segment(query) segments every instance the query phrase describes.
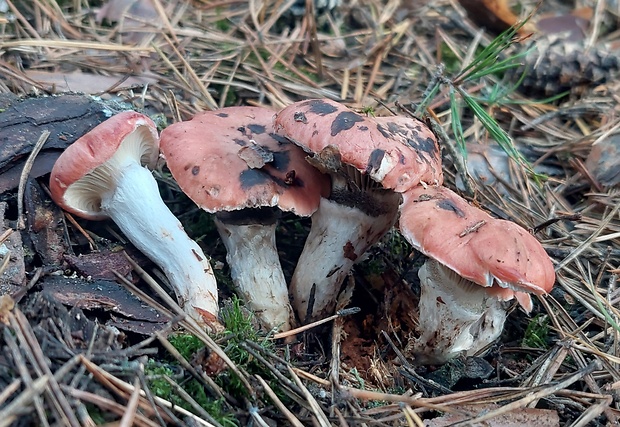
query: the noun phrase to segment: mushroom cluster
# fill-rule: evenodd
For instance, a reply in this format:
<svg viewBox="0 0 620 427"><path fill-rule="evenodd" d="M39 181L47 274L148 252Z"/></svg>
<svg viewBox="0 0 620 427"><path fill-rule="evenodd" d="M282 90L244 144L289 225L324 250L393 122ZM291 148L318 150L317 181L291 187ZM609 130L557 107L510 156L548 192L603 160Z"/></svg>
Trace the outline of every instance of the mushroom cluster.
<svg viewBox="0 0 620 427"><path fill-rule="evenodd" d="M312 217L312 227L291 282L290 291L294 307L300 319L307 322L332 314L339 289L344 278L368 248L379 240L395 224L401 199L400 193L423 182L438 183L442 182L442 174L439 147L433 134L423 123L404 117L364 117L333 101L318 99L294 104L280 111L275 118L276 131L304 149L310 156L310 162L331 177L331 195L322 199L318 210Z"/></svg>
<svg viewBox="0 0 620 427"><path fill-rule="evenodd" d="M307 243L291 284L293 304L302 319L332 308L343 276L369 245L369 239L379 238L397 218L401 233L412 246L430 258L420 271L419 338L410 344L420 363L442 362L459 354L473 355L497 338L503 329L506 313L503 302L515 298L528 313L532 307L530 293L541 295L549 292L555 282L555 273L550 259L538 241L518 224L493 218L442 185L441 160L436 139L425 124L415 119L402 117L366 118L333 101L318 99L299 102L280 111L275 118L275 129L312 155L312 162L332 177L331 205L339 202L346 207L337 215L334 208L328 213L336 218L336 228L329 228L330 223L324 216L324 200L314 215L311 236ZM346 210L354 206L368 217L363 226L359 222L345 226L341 217L353 216ZM314 272L318 271L317 265L331 267L326 277L308 271L310 263ZM371 214L377 205L384 216L381 221ZM323 236L329 233L342 238L335 244ZM383 198L374 198L368 195L368 188ZM346 227L353 233L345 236ZM329 279L339 273L336 280Z"/></svg>
<svg viewBox="0 0 620 427"><path fill-rule="evenodd" d="M133 243L163 269L186 312L208 325L217 325L217 287L207 258L161 201L155 181L145 166L154 166L160 149L172 174L183 191L201 208L212 214L225 247L235 288L266 329L289 330L299 318L304 324L333 313L342 281L362 255L395 224L408 242L429 258L420 269L419 337L409 345L421 363L441 362L460 354L473 354L500 336L506 316L505 301L516 299L526 312L532 309L531 293L541 295L549 292L555 280L553 265L539 242L518 224L494 218L444 187L440 152L436 137L422 121L407 117L369 117L357 113L336 102L324 98L298 102L277 112L262 107L231 107L197 114L193 119L171 125L158 136L151 120L135 112L119 113L68 148L53 169L50 185L55 202L69 211L90 219L112 218ZM312 227L288 287L280 263L275 237L276 224L282 210L312 218Z"/></svg>

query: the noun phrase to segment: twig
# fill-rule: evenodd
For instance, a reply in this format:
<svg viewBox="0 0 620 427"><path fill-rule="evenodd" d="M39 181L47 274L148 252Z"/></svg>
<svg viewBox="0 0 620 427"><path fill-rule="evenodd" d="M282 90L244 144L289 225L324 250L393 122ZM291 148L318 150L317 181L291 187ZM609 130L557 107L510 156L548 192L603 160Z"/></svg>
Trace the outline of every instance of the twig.
<svg viewBox="0 0 620 427"><path fill-rule="evenodd" d="M478 417L465 421L453 424L453 427L473 426L491 419L497 416L525 407L531 402L550 395L569 386L595 370L600 368L600 363L598 360L591 363L587 366L557 383L543 388L507 405L504 405L495 410L489 411Z"/></svg>
<svg viewBox="0 0 620 427"><path fill-rule="evenodd" d="M279 339L284 338L295 335L318 326L322 324L326 323L344 316L356 314L360 311L360 307L353 307L338 311L336 314L335 314L322 319L302 326L288 331L278 333L273 335L272 339Z"/></svg>
<svg viewBox="0 0 620 427"><path fill-rule="evenodd" d="M126 257L138 275L157 293L159 297L163 299L166 304L174 310L177 315L185 317L179 323L203 341L211 351L221 358L238 377L242 382L250 394L255 395L253 388L244 374L215 341L198 325L196 321L186 316L182 309L178 305L159 285L156 281L141 268L130 256L125 253Z"/></svg>
<svg viewBox="0 0 620 427"><path fill-rule="evenodd" d="M272 401L284 415L292 426L297 427L303 427L303 424L297 418L282 402L264 379L259 375L255 375L256 379L257 378L264 390Z"/></svg>
<svg viewBox="0 0 620 427"><path fill-rule="evenodd" d="M314 416L315 420L320 427L330 427L331 424L324 413L322 409L316 400L304 385L291 367L288 367L289 372L292 377L294 381L301 390L304 397L309 404L312 409L312 413Z"/></svg>
<svg viewBox="0 0 620 427"><path fill-rule="evenodd" d="M23 167L18 186L17 205L18 210L17 229L21 230L25 229L24 208L24 193L27 180L37 156L50 135L49 130L44 130L34 146Z"/></svg>
<svg viewBox="0 0 620 427"><path fill-rule="evenodd" d="M22 408L28 405L34 399L41 394L49 382L50 376L43 376L38 378L33 382L31 387L25 390L17 397L0 411L0 427L9 427L18 417L17 413L20 412Z"/></svg>

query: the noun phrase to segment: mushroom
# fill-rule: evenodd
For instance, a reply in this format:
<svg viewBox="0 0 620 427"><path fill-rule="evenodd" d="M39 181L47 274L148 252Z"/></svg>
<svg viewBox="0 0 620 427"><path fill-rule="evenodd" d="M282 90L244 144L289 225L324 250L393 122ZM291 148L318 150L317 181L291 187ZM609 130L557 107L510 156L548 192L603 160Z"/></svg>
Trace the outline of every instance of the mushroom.
<svg viewBox="0 0 620 427"><path fill-rule="evenodd" d="M408 344L416 362L420 364L439 364L460 355L471 356L497 339L501 333L506 319L506 303L483 287L460 276L455 272L436 260L428 258L418 271L421 287L420 301L418 305L419 311L418 329L420 336Z"/></svg>
<svg viewBox="0 0 620 427"><path fill-rule="evenodd" d="M287 330L295 323L289 301L287 287L276 247L275 232L279 211L290 211L301 216L309 216L317 209L321 196L329 191L329 180L306 162L304 152L286 140L274 134L272 124L274 112L262 107L230 107L201 113L189 121L175 123L161 133L161 149L167 161L168 167L181 188L198 206L208 212L215 213L215 223L227 250L227 258L234 284L243 299L266 327Z"/></svg>
<svg viewBox="0 0 620 427"><path fill-rule="evenodd" d="M208 259L198 245L186 235L181 224L162 201L156 181L147 167L155 167L159 154L158 147L159 143L156 126L151 119L137 112L127 111L113 116L91 130L66 149L56 162L50 175L50 188L53 200L62 208L80 217L92 220L112 219L132 243L164 271L179 302L187 314L205 326L219 330L217 284Z"/></svg>
<svg viewBox="0 0 620 427"><path fill-rule="evenodd" d="M417 186L404 193L400 212L399 227L402 234L413 247L431 258L420 270L421 296L419 307L419 330L421 335L412 345L421 362L440 363L461 353L472 355L496 339L502 331L506 313L503 302L515 298L527 313L533 308L530 293L541 295L550 292L555 280L555 272L551 261L540 243L524 229L512 222L498 219L471 205L451 190L440 186Z"/></svg>
<svg viewBox="0 0 620 427"><path fill-rule="evenodd" d="M331 192L329 197L321 199L320 207L312 216L312 226L296 268L289 288L294 308L305 323L332 313L338 292L344 278L368 248L379 240L392 226L396 220L402 192L423 182L442 183L441 160L436 138L426 125L415 119L404 117L365 117L334 101L322 98L294 103L278 113L275 120L276 132L292 141L312 155L311 163L331 177Z"/></svg>

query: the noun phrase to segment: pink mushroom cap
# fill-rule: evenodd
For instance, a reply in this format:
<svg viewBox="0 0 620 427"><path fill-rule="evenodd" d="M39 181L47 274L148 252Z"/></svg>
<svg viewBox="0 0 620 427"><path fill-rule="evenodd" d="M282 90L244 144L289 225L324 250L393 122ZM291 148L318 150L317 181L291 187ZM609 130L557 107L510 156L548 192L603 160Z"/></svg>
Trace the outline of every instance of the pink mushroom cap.
<svg viewBox="0 0 620 427"><path fill-rule="evenodd" d="M108 215L101 211L99 202L101 197L95 193L86 194L82 191L78 194L67 195L67 190L73 185L111 159L116 153L124 140L136 132L140 134L143 149L139 157L142 164L151 168L156 164L159 153L158 149L159 141L156 125L149 117L134 111L126 111L117 114L98 125L67 148L63 154L58 159L55 164L50 177L50 190L54 201L63 209L86 219L97 220L107 219Z"/></svg>
<svg viewBox="0 0 620 427"><path fill-rule="evenodd" d="M199 113L190 120L171 125L161 132L160 148L174 177L183 191L200 207L208 212L231 211L247 208L276 207L303 216L309 216L317 209L321 195L329 194L329 178L321 174L305 161L306 154L293 144L273 132L272 124L274 111L260 107L229 107L218 110Z"/></svg>
<svg viewBox="0 0 620 427"><path fill-rule="evenodd" d="M520 226L512 222L494 218L485 212L471 205L465 200L452 191L444 187L420 187L409 190L403 196L399 226L402 234L415 248L428 256L437 260L461 276L482 286L490 288L489 292L504 300L516 298L526 310L531 310L531 302L528 293L545 294L551 290L555 281L555 273L551 260L538 240Z"/></svg>
<svg viewBox="0 0 620 427"><path fill-rule="evenodd" d="M319 154L336 146L343 163L354 167L359 171L370 176L375 181L381 183L384 188L392 189L397 192L403 192L423 182L433 184L439 184L443 182L440 151L435 136L423 122L412 118L399 116L374 118L361 115L334 101L327 99L313 99L292 104L277 113L275 120L275 128L277 132L294 142L308 152Z"/></svg>

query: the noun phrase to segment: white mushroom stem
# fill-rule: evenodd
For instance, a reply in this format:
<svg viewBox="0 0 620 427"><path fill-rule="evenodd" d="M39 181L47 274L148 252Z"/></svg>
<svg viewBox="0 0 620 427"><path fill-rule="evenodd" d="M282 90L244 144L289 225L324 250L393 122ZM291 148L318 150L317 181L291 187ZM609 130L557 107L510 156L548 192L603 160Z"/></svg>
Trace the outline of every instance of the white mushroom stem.
<svg viewBox="0 0 620 427"><path fill-rule="evenodd" d="M275 237L276 223L270 224L249 224L241 225L229 223L216 218L215 222L223 242L227 250L227 261L231 269L231 277L238 293L265 327L285 331L291 329L293 316L289 300L287 286L276 247L276 241Z"/></svg>
<svg viewBox="0 0 620 427"><path fill-rule="evenodd" d="M132 161L120 168L116 177L116 187L102 195L101 208L118 226L136 248L142 252L163 270L183 310L202 325L206 325L216 329L220 326L217 322L218 309L217 284L208 259L196 242L189 238L178 219L173 215L161 199L156 181L149 170Z"/></svg>
<svg viewBox="0 0 620 427"><path fill-rule="evenodd" d="M302 322L305 323L332 314L342 282L355 263L360 261L365 251L385 234L395 222L397 209L388 208L386 212L375 216L368 214L357 208L344 205L333 200L322 198L318 209L312 216L312 226L293 276L289 290L293 306ZM385 199L387 207L395 204ZM392 194L386 197L394 198Z"/></svg>
<svg viewBox="0 0 620 427"><path fill-rule="evenodd" d="M419 321L418 330L421 336L411 344L418 363L425 364L440 364L459 355L469 356L474 355L498 338L501 334L506 317L506 304L488 293L486 288L465 279L433 259L428 259L418 272L420 280L421 294L419 305Z"/></svg>

